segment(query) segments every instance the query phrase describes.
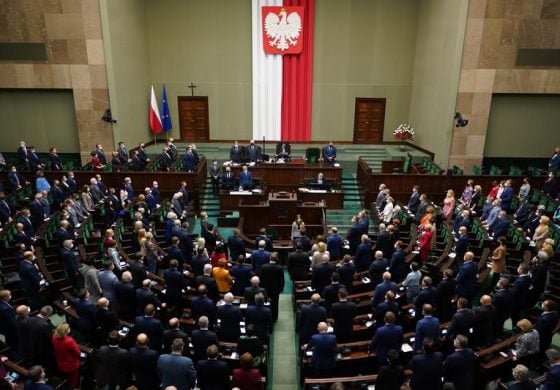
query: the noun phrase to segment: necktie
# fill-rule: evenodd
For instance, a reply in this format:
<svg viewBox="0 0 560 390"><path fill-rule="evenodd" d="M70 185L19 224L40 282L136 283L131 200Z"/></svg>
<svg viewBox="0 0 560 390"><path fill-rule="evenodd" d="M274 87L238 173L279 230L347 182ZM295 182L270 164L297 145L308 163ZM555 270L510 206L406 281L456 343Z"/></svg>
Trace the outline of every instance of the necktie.
<svg viewBox="0 0 560 390"><path fill-rule="evenodd" d="M20 181L18 176L17 173L14 173L14 175L16 179L17 186L20 186Z"/></svg>

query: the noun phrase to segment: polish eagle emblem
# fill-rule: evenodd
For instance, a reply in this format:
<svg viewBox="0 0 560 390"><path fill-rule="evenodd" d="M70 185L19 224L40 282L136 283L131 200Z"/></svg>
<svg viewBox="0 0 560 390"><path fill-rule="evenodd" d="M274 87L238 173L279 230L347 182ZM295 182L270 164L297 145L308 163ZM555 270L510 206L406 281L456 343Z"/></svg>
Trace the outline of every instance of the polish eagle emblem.
<svg viewBox="0 0 560 390"><path fill-rule="evenodd" d="M292 12L288 14L285 8L281 8L278 14L274 12L269 12L266 16L264 23L264 28L268 41L268 45L282 52L298 45L298 41L302 30L302 20L298 12Z"/></svg>

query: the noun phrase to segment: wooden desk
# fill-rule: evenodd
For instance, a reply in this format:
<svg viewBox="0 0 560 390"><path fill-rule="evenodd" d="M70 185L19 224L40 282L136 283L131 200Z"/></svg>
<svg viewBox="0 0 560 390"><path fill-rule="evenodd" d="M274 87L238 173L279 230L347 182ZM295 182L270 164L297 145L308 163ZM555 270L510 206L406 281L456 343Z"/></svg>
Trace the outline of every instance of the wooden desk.
<svg viewBox="0 0 560 390"><path fill-rule="evenodd" d="M333 209L338 210L343 209L344 194L341 190L323 191L313 190L309 190L300 188L298 192L298 201L305 202L313 202L317 203L323 201L326 203L327 209Z"/></svg>
<svg viewBox="0 0 560 390"><path fill-rule="evenodd" d="M257 205L261 202L263 202L267 199L267 195L263 192L259 193L255 193L248 191L232 191L228 192L224 191L221 191L219 196L220 200L220 212L223 214L231 213L239 209L239 203L242 199L243 203L247 205L250 204Z"/></svg>

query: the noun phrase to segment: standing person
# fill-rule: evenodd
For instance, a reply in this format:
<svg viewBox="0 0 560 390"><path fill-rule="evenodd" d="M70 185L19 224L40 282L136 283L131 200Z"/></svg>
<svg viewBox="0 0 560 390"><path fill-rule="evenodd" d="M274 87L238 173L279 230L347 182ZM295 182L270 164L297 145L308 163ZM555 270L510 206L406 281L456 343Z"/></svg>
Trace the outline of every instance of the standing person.
<svg viewBox="0 0 560 390"><path fill-rule="evenodd" d="M506 267L506 257L505 259L507 249L506 244L507 238L502 236L497 239L499 244L493 252L491 257L492 263L492 277L491 288L494 288L502 273L505 272Z"/></svg>
<svg viewBox="0 0 560 390"><path fill-rule="evenodd" d="M560 386L560 352L555 349L551 348L545 352L547 358L551 368L547 374L545 380L542 390L557 390Z"/></svg>
<svg viewBox="0 0 560 390"><path fill-rule="evenodd" d="M454 345L455 351L447 357L447 358L443 363L443 375L446 382L450 382L454 384L456 390L472 390L473 377L475 376L475 356L472 349L468 348L468 339L463 335L457 335L454 340Z"/></svg>
<svg viewBox="0 0 560 390"><path fill-rule="evenodd" d="M420 281L422 276L421 272L419 270L419 266L417 262L412 262L410 266L410 270L402 284L406 288L407 302L412 303L417 295L419 290L420 285Z"/></svg>
<svg viewBox="0 0 560 390"><path fill-rule="evenodd" d="M183 340L178 338L173 340L171 354L165 354L160 356L157 365L157 370L164 389L170 386L174 386L178 389L191 389L195 387L196 378L196 374L193 363L191 359L182 355L184 344Z"/></svg>
<svg viewBox="0 0 560 390"><path fill-rule="evenodd" d="M143 333L139 333L136 339L136 346L131 348L129 352L130 356L130 368L135 377L138 390L148 390L157 389L160 382L157 373L158 352L148 347L149 340L147 335Z"/></svg>
<svg viewBox="0 0 560 390"><path fill-rule="evenodd" d="M436 352L433 340L428 338L422 340L422 347L423 353L418 354L413 357L409 364L409 367L413 372L410 383L411 390L438 390L442 388L442 384L441 380L442 372L443 354L440 352Z"/></svg>
<svg viewBox="0 0 560 390"><path fill-rule="evenodd" d="M130 362L130 355L128 351L119 346L119 336L117 331L115 330L110 332L108 340L108 345L102 345L97 354L98 361L104 369L105 374L109 390L115 390L118 385L121 388L126 388L130 382L130 372L129 368Z"/></svg>
<svg viewBox="0 0 560 390"><path fill-rule="evenodd" d="M29 341L30 347L30 364L40 364L48 370L50 371L55 369L55 359L53 346L51 342L53 326L50 320L53 310L51 306L43 306L38 315L29 318L27 322L28 326L28 331L27 338Z"/></svg>
<svg viewBox="0 0 560 390"><path fill-rule="evenodd" d="M266 291L270 300L271 305L272 317L273 322L276 322L278 318L278 313L279 295L283 292L285 281L283 268L277 263L278 257L278 252L273 252L270 258L270 262L263 265L261 269L261 275L260 279L261 285Z"/></svg>
<svg viewBox="0 0 560 390"><path fill-rule="evenodd" d="M84 277L84 288L88 291L91 303L96 303L100 297L102 292L98 277L98 271L93 265L93 261L91 258L87 258L84 265L79 269L80 274Z"/></svg>
<svg viewBox="0 0 560 390"><path fill-rule="evenodd" d="M376 382L376 386L381 389L388 390L400 390L404 382L405 378L405 374L404 367L398 364L399 357L399 353L394 349L388 351L387 356L387 364L381 367L378 374Z"/></svg>
<svg viewBox="0 0 560 390"><path fill-rule="evenodd" d="M478 264L474 262L474 253L469 251L470 252L465 253L464 259L464 263L459 267L459 271L456 278L457 286L457 292L458 296L466 298L469 303L474 297L476 293L477 274L478 270Z"/></svg>
<svg viewBox="0 0 560 390"><path fill-rule="evenodd" d="M324 322L320 322L317 328L319 333L312 336L310 342L304 347L309 351L313 351L310 364L314 371L314 375L319 378L332 376L333 373L336 366L336 349L337 343L336 336L328 333L328 325Z"/></svg>
<svg viewBox="0 0 560 390"><path fill-rule="evenodd" d="M242 390L265 390L264 384L261 379L258 369L253 368L253 356L249 353L245 353L240 356L240 368L234 369L232 379L232 386L240 388Z"/></svg>
<svg viewBox="0 0 560 390"><path fill-rule="evenodd" d="M75 340L69 335L70 331L70 326L66 323L58 325L52 337L52 342L58 367L66 376L74 389L78 389L80 380L80 350Z"/></svg>
<svg viewBox="0 0 560 390"><path fill-rule="evenodd" d="M455 200L454 191L450 189L447 192L446 196L443 201L443 215L447 222L449 223L453 215L453 212L455 208Z"/></svg>
<svg viewBox="0 0 560 390"><path fill-rule="evenodd" d="M336 162L337 150L333 143L333 141L329 141L329 144L323 147L322 150L322 157L324 162L332 163Z"/></svg>
<svg viewBox="0 0 560 390"><path fill-rule="evenodd" d="M12 299L10 290L0 290L0 333L4 336L6 344L13 350L17 350L19 341L18 336L16 324L16 312L9 302Z"/></svg>
<svg viewBox="0 0 560 390"><path fill-rule="evenodd" d="M334 332L337 338L341 342L347 342L351 341L353 330L353 324L354 318L357 314L357 307L355 303L347 300L348 292L345 288L338 289L338 297L339 301L335 303L331 306L331 316L334 321Z"/></svg>
<svg viewBox="0 0 560 390"><path fill-rule="evenodd" d="M220 194L219 193L219 186L221 173L221 169L219 165L218 164L217 160L214 159L212 164L209 169L209 175L211 179L212 187L214 195Z"/></svg>
<svg viewBox="0 0 560 390"><path fill-rule="evenodd" d="M197 383L200 389L201 390L214 390L220 389L229 390L231 387L230 375L231 371L226 362L218 359L219 355L219 351L217 345L213 344L213 345L208 346L206 353L207 359L199 361L197 365Z"/></svg>

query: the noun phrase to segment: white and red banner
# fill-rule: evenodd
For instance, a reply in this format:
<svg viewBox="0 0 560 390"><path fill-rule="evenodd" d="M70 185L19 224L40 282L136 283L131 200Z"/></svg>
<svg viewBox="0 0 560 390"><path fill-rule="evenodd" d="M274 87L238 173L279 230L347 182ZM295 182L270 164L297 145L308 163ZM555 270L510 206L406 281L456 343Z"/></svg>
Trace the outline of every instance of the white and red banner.
<svg viewBox="0 0 560 390"><path fill-rule="evenodd" d="M153 134L156 135L160 134L163 130L162 122L160 116L157 102L153 86L152 84L151 89L151 97L149 113L149 120L150 128Z"/></svg>
<svg viewBox="0 0 560 390"><path fill-rule="evenodd" d="M304 7L264 6L262 8L263 48L266 54L297 54L301 53L303 46L303 35Z"/></svg>
<svg viewBox="0 0 560 390"><path fill-rule="evenodd" d="M252 0L252 24L253 40L252 44L253 66L253 138L260 139L294 141L309 141L311 137L311 123L314 13L314 0Z"/></svg>

